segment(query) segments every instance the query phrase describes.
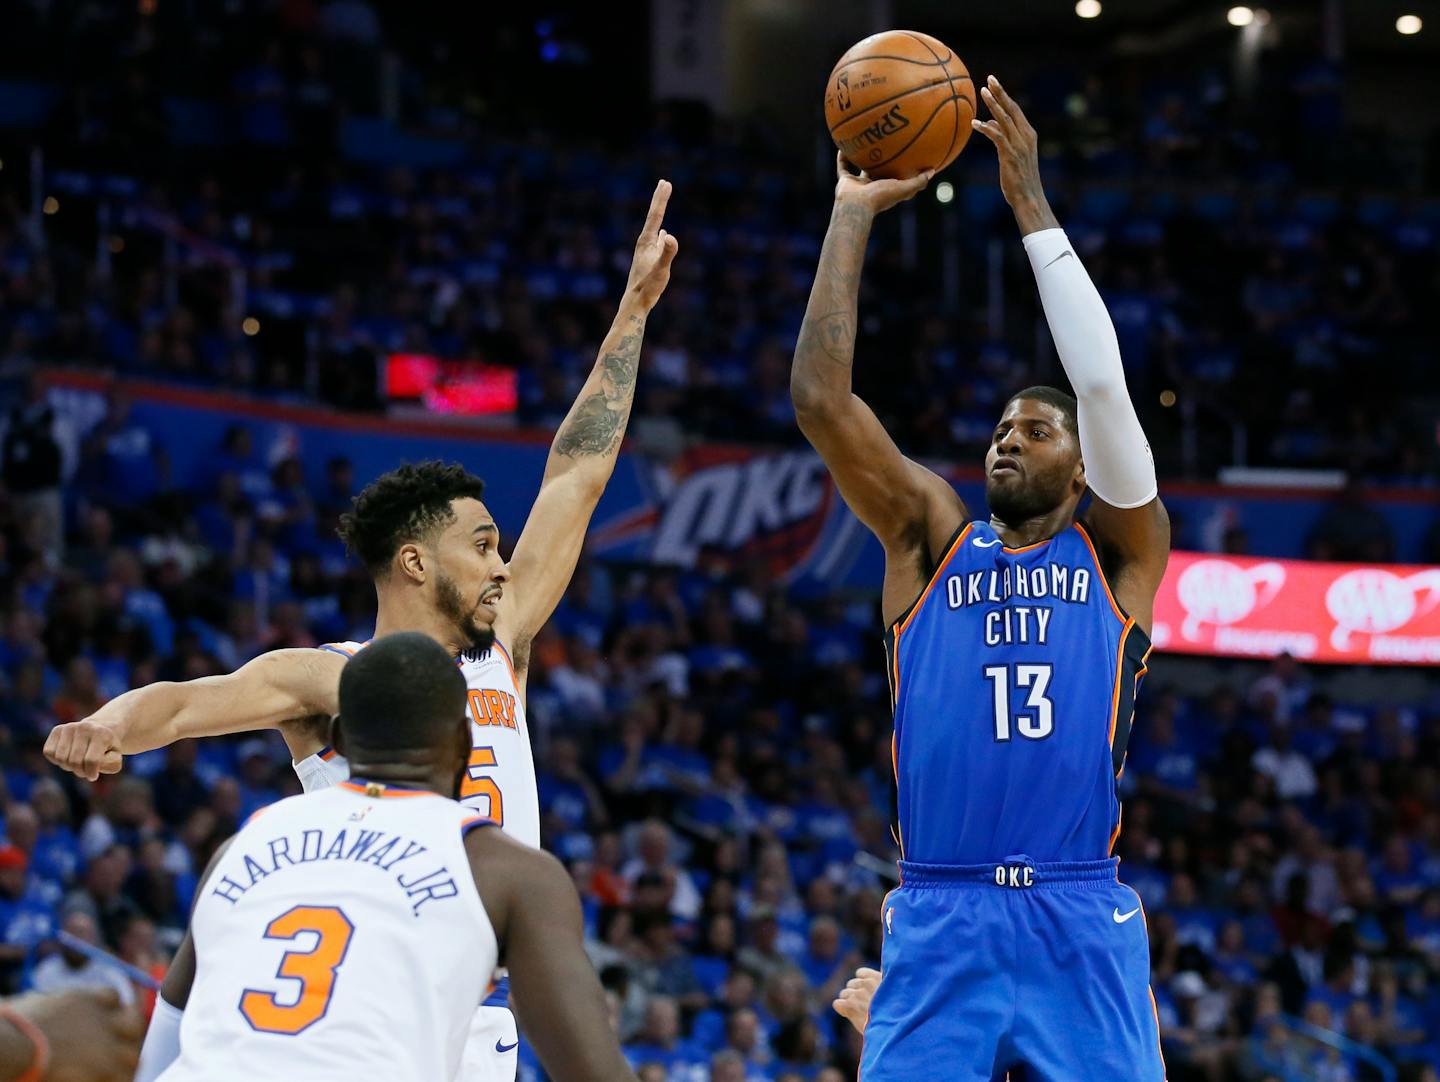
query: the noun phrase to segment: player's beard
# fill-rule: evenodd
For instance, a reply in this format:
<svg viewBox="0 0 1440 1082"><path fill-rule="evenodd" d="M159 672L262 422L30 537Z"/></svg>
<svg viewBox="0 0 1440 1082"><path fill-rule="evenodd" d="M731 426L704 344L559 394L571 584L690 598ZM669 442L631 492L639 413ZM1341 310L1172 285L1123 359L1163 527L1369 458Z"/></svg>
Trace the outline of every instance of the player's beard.
<svg viewBox="0 0 1440 1082"><path fill-rule="evenodd" d="M495 637L493 626L479 623L476 618L480 604L479 598L468 604L453 579L442 571L437 573L435 605L438 611L453 623L467 649L478 651L487 651L494 645Z"/></svg>
<svg viewBox="0 0 1440 1082"><path fill-rule="evenodd" d="M1068 478L1057 473L1052 476L1021 477L1018 483L998 483L994 477L987 478L986 489L987 504L993 516L1009 526L1018 526L1022 523L1048 514L1066 501Z"/></svg>

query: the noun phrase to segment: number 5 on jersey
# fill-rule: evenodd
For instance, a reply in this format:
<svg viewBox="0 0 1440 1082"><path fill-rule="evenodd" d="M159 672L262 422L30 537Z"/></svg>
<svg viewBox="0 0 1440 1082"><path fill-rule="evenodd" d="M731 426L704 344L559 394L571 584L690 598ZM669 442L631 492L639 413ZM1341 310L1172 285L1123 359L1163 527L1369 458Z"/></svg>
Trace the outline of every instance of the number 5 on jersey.
<svg viewBox="0 0 1440 1082"><path fill-rule="evenodd" d="M474 797L483 796L489 800L488 810L484 810L485 815L503 827L504 821L503 798L497 783L483 771L498 765L493 747L473 747L460 791L459 798L462 802Z"/></svg>

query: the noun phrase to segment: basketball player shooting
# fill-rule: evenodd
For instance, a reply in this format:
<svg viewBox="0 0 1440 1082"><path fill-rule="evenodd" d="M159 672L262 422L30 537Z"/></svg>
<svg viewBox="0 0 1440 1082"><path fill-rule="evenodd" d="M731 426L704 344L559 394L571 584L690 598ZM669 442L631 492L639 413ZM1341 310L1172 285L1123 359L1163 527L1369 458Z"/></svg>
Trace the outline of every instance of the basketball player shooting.
<svg viewBox="0 0 1440 1082"><path fill-rule="evenodd" d="M791 387L800 427L825 460L847 504L880 540L887 554L882 599L893 706L901 886L883 902L883 973L870 1005L861 1069L864 1082L932 1077L935 1063L946 1063L946 1078L987 1082L1013 1071L1035 1082L1161 1080L1165 1076L1149 980L1148 942L1138 895L1118 882L1113 848L1121 818L1116 789L1146 656L1154 599L1168 559L1169 531L1147 442L1128 394L1114 330L1102 301L1046 201L1038 170L1036 135L1013 100L993 77L981 92L992 118L972 124L997 147L1003 194L1015 214L1059 356L1076 397L1046 386L1020 390L1005 404L984 462L989 520L973 516L946 480L903 456L869 407L851 392L859 277L873 216L923 190L931 174L882 181L854 175L841 158L833 211L794 359Z"/></svg>
<svg viewBox="0 0 1440 1082"><path fill-rule="evenodd" d="M524 844L540 846L538 793L525 716L525 690L531 640L555 609L574 572L591 515L611 475L629 419L647 316L666 288L679 243L661 227L672 186L662 179L655 190L635 251L622 301L594 367L552 444L539 493L507 564L499 554L499 528L482 500L484 483L458 466L432 462L401 467L367 485L341 523L342 538L372 574L377 594L376 636L409 630L428 634L459 660L470 691L466 704L474 743L459 797ZM185 739L278 727L306 792L338 783L349 775L345 759L325 744L342 668L364 643L347 642L264 653L231 674L179 683L160 682L122 694L85 720L57 726L46 740L45 753L51 761L87 780L120 770L123 757ZM505 1005L509 986L502 980L478 1013L465 1061L466 1082L505 1082L516 1077L516 1023ZM181 1013L160 1002L146 1042L174 1039Z"/></svg>
<svg viewBox="0 0 1440 1082"><path fill-rule="evenodd" d="M403 632L377 641L346 665L340 679L336 745L348 755L354 775L336 786L281 801L259 812L215 855L198 890L189 939L164 981L166 1001L187 1005L179 1056L158 1075L163 1082L244 1082L266 1078L313 1082L354 1078L357 1072L397 1082L434 1082L456 1078L475 1005L482 999L498 958L514 966L514 1001L549 1076L560 1082L634 1081L608 1020L603 991L584 950L582 913L570 876L554 857L506 837L493 822L452 800L466 772L472 744L464 713L467 684L450 655L428 635ZM153 1077L146 1061L139 1077Z"/></svg>

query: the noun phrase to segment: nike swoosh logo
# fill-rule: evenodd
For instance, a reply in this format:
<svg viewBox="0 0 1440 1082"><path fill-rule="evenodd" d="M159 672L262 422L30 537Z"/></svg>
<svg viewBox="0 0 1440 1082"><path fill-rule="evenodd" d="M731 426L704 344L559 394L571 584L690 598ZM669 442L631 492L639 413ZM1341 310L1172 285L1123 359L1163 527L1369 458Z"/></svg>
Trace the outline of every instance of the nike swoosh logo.
<svg viewBox="0 0 1440 1082"><path fill-rule="evenodd" d="M1073 255L1072 251L1067 249L1048 263L1041 269L1047 269L1062 259Z"/></svg>
<svg viewBox="0 0 1440 1082"><path fill-rule="evenodd" d="M1117 906L1113 911L1112 918L1116 924L1123 924L1139 912L1139 908L1133 909L1131 911L1121 914Z"/></svg>
<svg viewBox="0 0 1440 1082"><path fill-rule="evenodd" d="M498 1053L506 1053L518 1047L518 1041L508 1045L503 1044L503 1039L496 1041L495 1050Z"/></svg>
<svg viewBox="0 0 1440 1082"><path fill-rule="evenodd" d="M997 538L986 541L979 538L975 538L972 543L976 547L987 548L1002 544L1002 540Z"/></svg>

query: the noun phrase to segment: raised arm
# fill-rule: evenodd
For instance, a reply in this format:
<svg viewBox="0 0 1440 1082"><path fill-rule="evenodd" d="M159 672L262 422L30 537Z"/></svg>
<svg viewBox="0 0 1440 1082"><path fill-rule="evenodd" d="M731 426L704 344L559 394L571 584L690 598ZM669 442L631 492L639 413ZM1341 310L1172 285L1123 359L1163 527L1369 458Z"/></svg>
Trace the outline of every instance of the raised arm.
<svg viewBox="0 0 1440 1082"><path fill-rule="evenodd" d="M634 399L639 358L648 314L665 289L679 242L661 227L672 186L664 179L656 187L644 226L638 238L626 288L614 321L600 349L596 363L553 441L538 496L513 551L510 568L512 586L504 595L498 632L519 659L524 657L524 647L550 616L568 585L580 555L590 518L614 469Z"/></svg>
<svg viewBox="0 0 1440 1082"><path fill-rule="evenodd" d="M521 1029L534 1046L547 1074L557 1082L636 1082L609 1022L603 990L583 947L583 919L573 882L556 857L507 838L499 829L479 828L469 832L465 841L477 887L501 945L501 963L509 968L514 1008Z"/></svg>
<svg viewBox="0 0 1440 1082"><path fill-rule="evenodd" d="M842 156L837 156L837 181L833 211L795 351L790 390L800 428L825 461L846 503L883 543L889 563L918 556L927 567L966 515L962 501L946 481L903 455L867 404L851 391L860 275L872 222L878 212L912 197L929 183L928 171L908 181L874 180L851 173Z"/></svg>
<svg viewBox="0 0 1440 1082"><path fill-rule="evenodd" d="M292 720L318 714L333 715L337 710L338 675L346 660L343 655L315 649L288 649L262 654L231 674L182 682L157 682L116 697L87 719L54 727L43 749L49 761L92 782L101 774L120 771L123 756L169 745L182 739L281 727ZM322 747L305 729L285 732L292 755L299 759ZM300 746L309 739L314 747Z"/></svg>
<svg viewBox="0 0 1440 1082"><path fill-rule="evenodd" d="M1128 391L1115 330L1104 303L1047 202L1039 174L1037 137L1020 108L992 75L981 92L993 119L972 124L997 147L1002 190L1016 217L1060 360L1077 398L1081 452L1092 503L1086 516L1120 604L1148 634L1151 625L1154 599L1168 560L1170 541L1169 518L1159 498L1152 454Z"/></svg>

